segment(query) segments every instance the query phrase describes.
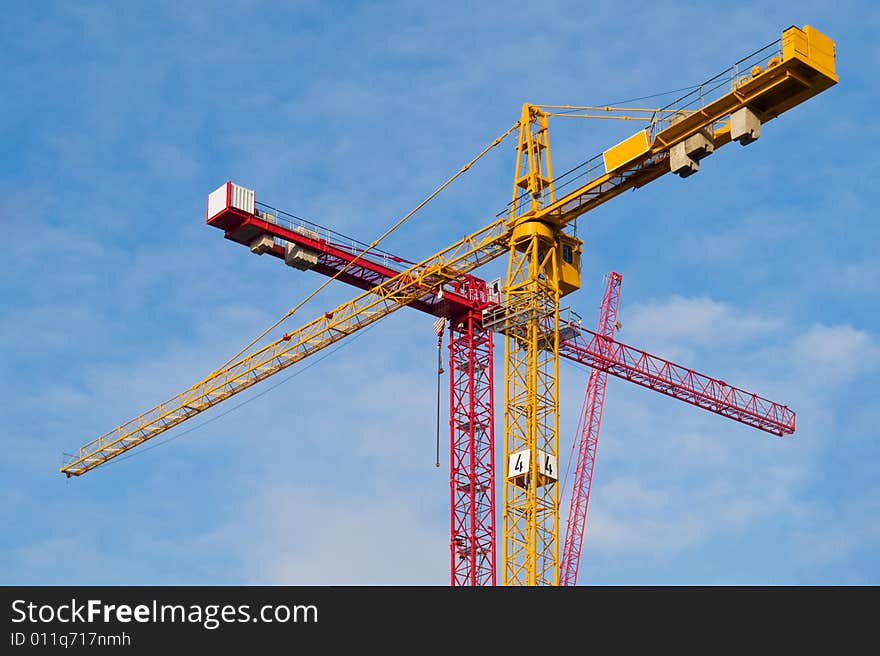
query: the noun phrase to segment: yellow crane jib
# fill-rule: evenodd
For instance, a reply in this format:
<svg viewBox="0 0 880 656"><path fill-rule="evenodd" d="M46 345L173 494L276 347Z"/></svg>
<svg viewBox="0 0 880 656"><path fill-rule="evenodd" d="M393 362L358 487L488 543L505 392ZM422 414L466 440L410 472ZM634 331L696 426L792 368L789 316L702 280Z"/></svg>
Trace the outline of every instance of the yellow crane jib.
<svg viewBox="0 0 880 656"><path fill-rule="evenodd" d="M504 220L497 220L445 249L303 326L219 369L185 391L84 445L59 470L69 477L81 475L282 370L388 315L424 294L426 289L436 289L452 279L446 272L455 271L457 276L466 273L506 252L506 240L502 237L507 231Z"/></svg>

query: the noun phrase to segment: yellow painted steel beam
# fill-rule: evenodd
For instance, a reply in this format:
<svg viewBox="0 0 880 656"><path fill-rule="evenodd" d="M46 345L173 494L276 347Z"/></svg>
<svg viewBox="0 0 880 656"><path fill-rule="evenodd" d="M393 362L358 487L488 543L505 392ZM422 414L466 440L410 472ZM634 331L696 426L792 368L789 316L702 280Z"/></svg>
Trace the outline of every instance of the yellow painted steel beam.
<svg viewBox="0 0 880 656"><path fill-rule="evenodd" d="M546 205L536 213L536 219L550 221L562 226L627 190L640 187L669 172L669 149L706 129L713 131L715 150L730 142L729 115L745 106L756 112L762 123L766 123L799 104L829 88L838 82L834 64L834 45L832 40L814 28L806 26L802 29L793 26L782 33L781 54L772 65L747 72L733 81L733 89L678 120L680 110L674 109L657 117L657 122L670 122L669 126L657 132L647 150L617 168L603 171L573 191Z"/></svg>
<svg viewBox="0 0 880 656"><path fill-rule="evenodd" d="M524 104L520 124L516 170L510 214L511 232L504 309L505 358L504 469L505 473L502 552L503 564L502 581L504 585L556 585L558 581L558 449L558 324L560 289L559 278L560 230L544 222L531 220L544 202L553 200L552 178L547 113L536 107Z"/></svg>
<svg viewBox="0 0 880 656"><path fill-rule="evenodd" d="M548 243L539 230L518 240L510 249L509 271L513 275L504 295L506 308L516 308L517 324L505 326L505 433L503 535L503 585L556 585L558 581L558 534L559 530L558 441L559 407L558 401L559 287L556 279L558 244Z"/></svg>

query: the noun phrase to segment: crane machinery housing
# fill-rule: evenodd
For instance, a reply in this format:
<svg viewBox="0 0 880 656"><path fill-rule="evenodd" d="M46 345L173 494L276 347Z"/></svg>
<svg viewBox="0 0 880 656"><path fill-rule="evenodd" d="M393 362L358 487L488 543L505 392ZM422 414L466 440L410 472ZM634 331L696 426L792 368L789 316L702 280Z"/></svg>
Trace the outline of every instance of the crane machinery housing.
<svg viewBox="0 0 880 656"><path fill-rule="evenodd" d="M318 248L320 237L301 226L283 247L283 257L290 266L316 269L363 289L363 293L303 325L233 358L190 388L82 446L60 469L68 477L85 473L407 305L450 318L452 363L468 369L451 393L450 424L460 420L460 452L466 458L452 468L464 472L458 502L453 479L453 505L467 506L461 537L468 557L468 583L494 583L494 517L494 430L489 412L493 398L491 368L473 365L492 361L492 331L503 334L505 347L502 555L504 585L554 585L560 583L559 536L559 360L573 340L584 335L560 313L560 299L580 288L581 242L571 230L574 220L627 190L638 188L672 171L684 179L698 171L702 160L734 140L745 146L759 138L764 124L837 83L834 42L812 26L786 28L781 38L745 57L664 108L649 109L524 104L519 120L479 156L514 132L518 139L512 199L505 210L482 228L415 264L374 250L378 241L356 250ZM554 176L550 159L549 120L552 116L629 117L644 119L649 126L561 175ZM782 435L794 429L794 415L788 409L691 372L665 390L672 396L695 384L690 402L711 409L727 407L723 414ZM209 196L207 221L257 252L277 252L279 238L256 207L255 193L229 182ZM677 369L669 362L652 372L653 357L617 343L601 326L590 351L578 354L586 364L611 373L627 370L627 357L638 358L629 379L664 392L662 379ZM488 286L471 272L506 254L509 267L503 286ZM381 271L366 264L370 251L381 256L376 265L396 264ZM468 310L452 317L456 296Z"/></svg>

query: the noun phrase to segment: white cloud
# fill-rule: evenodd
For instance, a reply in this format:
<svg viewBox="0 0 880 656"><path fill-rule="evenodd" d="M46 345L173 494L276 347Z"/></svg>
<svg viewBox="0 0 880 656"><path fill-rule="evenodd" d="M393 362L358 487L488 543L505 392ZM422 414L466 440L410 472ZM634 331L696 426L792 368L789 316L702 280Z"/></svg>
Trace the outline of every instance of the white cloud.
<svg viewBox="0 0 880 656"><path fill-rule="evenodd" d="M252 499L250 512L253 518L247 536L236 531L238 538L244 538L241 547L246 575L252 584L312 585L343 584L366 585L389 585L446 584L448 580L448 536L445 531L446 524L429 511L441 504L431 501L427 508L415 498L397 493L390 496L372 493L352 495L350 491L332 498L319 498L315 490L282 485L265 488Z"/></svg>
<svg viewBox="0 0 880 656"><path fill-rule="evenodd" d="M867 371L876 370L880 361L880 344L874 334L846 325L815 325L795 339L792 355L802 372L810 377L819 385L825 386L831 383L842 384Z"/></svg>
<svg viewBox="0 0 880 656"><path fill-rule="evenodd" d="M624 327L617 338L636 347L650 344L649 351L657 345L664 351L656 354L671 359L681 358L689 361L693 359L695 349L740 344L779 329L783 325L780 319L749 313L725 303L706 297L688 297L674 296L666 300L625 305L619 312Z"/></svg>
<svg viewBox="0 0 880 656"><path fill-rule="evenodd" d="M774 522L804 515L805 509L798 509L795 500L798 485L805 480L805 472L798 466L774 466L763 462L761 471L743 475L741 466L731 456L739 450L728 444L728 461L723 465L690 463L671 457L656 466L664 470L656 476L647 476L648 483L631 478L632 472L598 485L592 498L586 541L594 555L611 557L624 553L648 555L662 560L701 546L714 538L747 532L760 521ZM605 469L627 471L614 462ZM742 460L753 460L746 455ZM704 434L704 440L713 438Z"/></svg>

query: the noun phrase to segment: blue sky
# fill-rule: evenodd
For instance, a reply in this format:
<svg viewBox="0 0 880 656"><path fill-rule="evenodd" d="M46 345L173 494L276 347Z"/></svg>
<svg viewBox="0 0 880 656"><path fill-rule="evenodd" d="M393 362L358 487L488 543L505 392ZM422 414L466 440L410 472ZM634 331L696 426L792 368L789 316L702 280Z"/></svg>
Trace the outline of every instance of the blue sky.
<svg viewBox="0 0 880 656"><path fill-rule="evenodd" d="M812 24L836 39L841 84L765 126L758 143L721 149L687 181L669 176L603 206L579 221L585 244L583 288L568 301L592 324L606 271L624 274L621 339L792 406L799 414L796 436L782 441L615 379L610 380L580 576L582 584L743 583L880 583L880 497L877 393L880 369L877 159L876 74L880 63L875 2L762 3L611 3L491 3L10 3L0 30L0 62L5 92L0 99L0 219L5 237L0 269L0 435L6 455L0 465L0 584L203 584L438 583L448 582L448 465L433 469L434 343L430 317L404 310L241 409L133 458L69 481L56 472L62 454L190 385L315 288L322 279L252 255L204 224L205 196L227 178L254 189L259 199L365 240L375 237L519 117L521 103L604 104L692 85L774 39L790 24ZM502 147L387 242L386 249L421 258L485 223L509 199L514 152ZM552 125L551 142L558 171L597 153L626 135L607 121ZM562 366L562 456L567 456L587 376L582 369ZM335 284L296 314L303 322L353 295Z"/></svg>

